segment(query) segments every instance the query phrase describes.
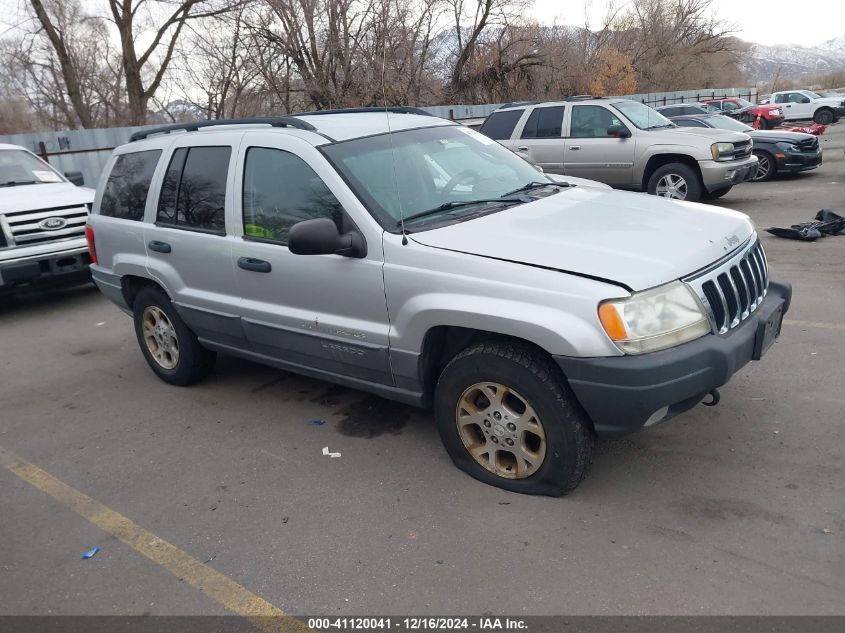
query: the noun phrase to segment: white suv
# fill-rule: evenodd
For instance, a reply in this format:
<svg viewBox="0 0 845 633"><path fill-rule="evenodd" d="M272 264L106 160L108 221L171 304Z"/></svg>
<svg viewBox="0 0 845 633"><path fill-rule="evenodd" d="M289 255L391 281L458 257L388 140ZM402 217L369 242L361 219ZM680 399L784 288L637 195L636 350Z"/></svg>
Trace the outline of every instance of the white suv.
<svg viewBox="0 0 845 633"><path fill-rule="evenodd" d="M765 254L750 219L734 211L553 180L489 138L452 122L405 109L362 110L229 122L214 122L146 131L115 151L102 179L91 217L94 280L105 295L132 317L141 352L154 373L169 384L186 385L210 373L217 353L230 354L433 409L442 441L456 465L481 481L517 492L559 495L573 489L590 468L596 435L621 435L661 422L696 405L750 360L759 359L776 338L791 295L790 286L770 280Z"/></svg>

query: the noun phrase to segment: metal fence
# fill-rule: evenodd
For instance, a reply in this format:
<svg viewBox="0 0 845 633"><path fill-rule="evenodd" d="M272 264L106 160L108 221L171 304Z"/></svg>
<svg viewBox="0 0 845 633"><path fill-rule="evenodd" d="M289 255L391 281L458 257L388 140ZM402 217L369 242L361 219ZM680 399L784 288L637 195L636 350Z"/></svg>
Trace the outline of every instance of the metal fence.
<svg viewBox="0 0 845 633"><path fill-rule="evenodd" d="M113 149L127 142L134 131L158 126L153 125L129 127L39 132L0 136L0 143L9 143L22 146L39 155L64 174L80 174L85 186L96 187L103 169ZM684 91L627 95L619 97L633 99L654 107L689 101L698 101L730 97L740 97L755 102L758 96L755 88L733 88L703 89ZM454 120L483 119L503 104L485 104L479 105L457 104L421 108L434 115Z"/></svg>

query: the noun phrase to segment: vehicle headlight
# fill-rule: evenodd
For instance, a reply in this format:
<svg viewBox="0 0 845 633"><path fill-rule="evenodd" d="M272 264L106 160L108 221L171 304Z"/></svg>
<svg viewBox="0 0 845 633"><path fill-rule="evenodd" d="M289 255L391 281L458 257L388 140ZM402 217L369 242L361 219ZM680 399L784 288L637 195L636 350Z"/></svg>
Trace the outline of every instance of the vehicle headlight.
<svg viewBox="0 0 845 633"><path fill-rule="evenodd" d="M797 145L789 142L777 142L776 145L779 149L786 151L798 151Z"/></svg>
<svg viewBox="0 0 845 633"><path fill-rule="evenodd" d="M711 145L711 153L714 160L727 160L731 158L734 150L734 146L733 143L719 142Z"/></svg>
<svg viewBox="0 0 845 633"><path fill-rule="evenodd" d="M666 349L695 339L711 332L711 327L702 305L691 289L681 282L677 281L635 294L625 299L615 299L602 302L597 310L603 328L619 349L628 354L639 354Z"/></svg>

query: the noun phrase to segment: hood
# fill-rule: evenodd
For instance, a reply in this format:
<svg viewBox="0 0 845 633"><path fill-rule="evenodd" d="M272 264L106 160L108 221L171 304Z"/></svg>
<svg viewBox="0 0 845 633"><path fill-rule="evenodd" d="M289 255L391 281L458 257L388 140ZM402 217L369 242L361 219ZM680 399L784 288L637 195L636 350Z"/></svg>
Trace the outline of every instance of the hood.
<svg viewBox="0 0 845 633"><path fill-rule="evenodd" d="M799 143L816 137L805 133L772 130L758 131L760 130L747 133L756 141L780 142Z"/></svg>
<svg viewBox="0 0 845 633"><path fill-rule="evenodd" d="M719 141L720 142L736 142L748 140L745 133L715 128L679 127L675 128L669 128L665 131L681 134L689 135L711 140L711 142Z"/></svg>
<svg viewBox="0 0 845 633"><path fill-rule="evenodd" d="M95 194L94 190L76 186L67 182L47 183L0 188L0 214L21 211L80 205L93 202Z"/></svg>
<svg viewBox="0 0 845 633"><path fill-rule="evenodd" d="M753 224L744 214L712 206L669 200L645 194L574 187L535 201L448 226L412 234L411 238L422 245L554 269L615 282L637 291L672 281L707 266L738 247L753 234Z"/></svg>
<svg viewBox="0 0 845 633"><path fill-rule="evenodd" d="M828 105L836 107L842 106L845 102L845 97L822 97L817 99L812 102L816 104Z"/></svg>

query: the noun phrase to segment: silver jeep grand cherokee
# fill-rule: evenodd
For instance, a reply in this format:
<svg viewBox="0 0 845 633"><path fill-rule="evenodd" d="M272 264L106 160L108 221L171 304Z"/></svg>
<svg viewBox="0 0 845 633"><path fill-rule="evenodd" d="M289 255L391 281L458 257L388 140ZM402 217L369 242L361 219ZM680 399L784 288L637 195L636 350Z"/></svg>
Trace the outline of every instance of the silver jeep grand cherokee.
<svg viewBox="0 0 845 633"><path fill-rule="evenodd" d="M89 224L94 279L104 294L133 317L139 346L153 371L168 384L187 385L209 374L219 351L382 395L411 405L432 407L445 448L458 466L480 481L518 492L560 496L576 487L591 466L595 435L620 435L660 422L694 406L749 361L759 359L777 337L791 296L790 286L770 280L766 258L750 219L737 212L551 179L501 145L465 127L405 108L304 114L280 118L173 126L143 133L115 151L98 190Z"/></svg>

